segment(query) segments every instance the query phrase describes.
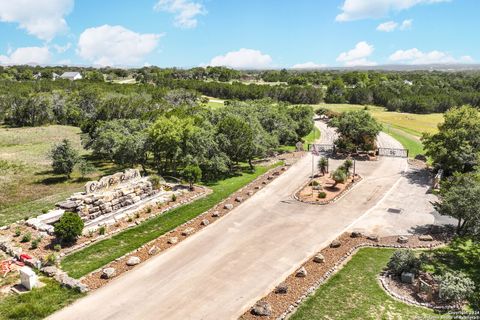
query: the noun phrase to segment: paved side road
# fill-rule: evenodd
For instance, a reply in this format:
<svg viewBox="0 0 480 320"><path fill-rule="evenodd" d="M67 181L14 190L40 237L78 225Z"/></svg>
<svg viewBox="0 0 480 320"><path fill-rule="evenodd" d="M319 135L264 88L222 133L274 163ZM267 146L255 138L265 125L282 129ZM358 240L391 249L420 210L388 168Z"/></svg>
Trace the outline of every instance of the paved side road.
<svg viewBox="0 0 480 320"><path fill-rule="evenodd" d="M294 201L291 195L307 181L311 171L311 156L306 156L293 165L289 170L226 216L172 248L154 257L70 306L48 318L54 320L118 319L122 320L139 319L236 319L260 298L266 294L296 269L307 259L344 231L350 228L364 216L375 210L392 187L398 182L406 168L406 159L386 158L376 162L357 162L357 171L365 178L337 202L328 206L314 206ZM332 137L333 133L320 123L323 137ZM331 170L340 165L339 161L331 160ZM382 137L386 143L394 143L388 136Z"/></svg>

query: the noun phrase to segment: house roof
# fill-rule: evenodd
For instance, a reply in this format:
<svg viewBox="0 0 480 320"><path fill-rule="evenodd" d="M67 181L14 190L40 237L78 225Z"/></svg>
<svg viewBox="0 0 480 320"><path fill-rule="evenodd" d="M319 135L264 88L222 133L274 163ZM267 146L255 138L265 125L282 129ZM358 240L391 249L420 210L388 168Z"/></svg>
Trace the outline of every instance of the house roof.
<svg viewBox="0 0 480 320"><path fill-rule="evenodd" d="M73 78L79 75L82 75L78 72L65 72L59 77L64 78Z"/></svg>

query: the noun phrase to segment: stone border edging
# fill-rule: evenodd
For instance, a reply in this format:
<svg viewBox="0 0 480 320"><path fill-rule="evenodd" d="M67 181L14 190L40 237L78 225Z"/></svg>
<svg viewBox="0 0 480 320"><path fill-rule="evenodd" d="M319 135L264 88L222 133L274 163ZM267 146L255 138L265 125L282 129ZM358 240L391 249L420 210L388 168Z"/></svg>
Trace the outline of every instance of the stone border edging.
<svg viewBox="0 0 480 320"><path fill-rule="evenodd" d="M394 299L407 304L414 306L423 307L435 310L442 311L454 310L459 309L454 306L438 306L431 303L425 302L424 303L413 300L400 295L391 290L388 285L383 275L379 275L378 278L380 285L385 292Z"/></svg>

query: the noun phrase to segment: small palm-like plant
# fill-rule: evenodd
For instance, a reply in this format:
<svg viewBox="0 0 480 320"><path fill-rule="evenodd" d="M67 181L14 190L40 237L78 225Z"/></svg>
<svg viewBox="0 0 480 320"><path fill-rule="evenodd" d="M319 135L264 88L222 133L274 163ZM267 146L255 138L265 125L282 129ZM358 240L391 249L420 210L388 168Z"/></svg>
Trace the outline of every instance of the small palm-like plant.
<svg viewBox="0 0 480 320"><path fill-rule="evenodd" d="M346 181L347 177L347 175L344 168L339 168L333 172L331 177L335 182L333 186L334 187L336 187L338 183L343 183Z"/></svg>

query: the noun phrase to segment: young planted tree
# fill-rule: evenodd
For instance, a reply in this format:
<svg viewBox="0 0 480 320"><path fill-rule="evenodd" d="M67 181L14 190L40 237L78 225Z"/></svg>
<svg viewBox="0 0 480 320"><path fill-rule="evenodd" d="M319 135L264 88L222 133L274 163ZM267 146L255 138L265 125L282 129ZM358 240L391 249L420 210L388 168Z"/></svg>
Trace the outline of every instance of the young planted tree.
<svg viewBox="0 0 480 320"><path fill-rule="evenodd" d="M82 233L84 225L84 223L78 214L71 212L65 212L58 222L54 226L54 232L57 238L62 242L67 243L71 243L75 241Z"/></svg>
<svg viewBox="0 0 480 320"><path fill-rule="evenodd" d="M198 182L199 182L202 176L202 172L200 167L197 165L188 165L183 169L182 174L183 178L188 181L191 190L193 190L193 185Z"/></svg>
<svg viewBox="0 0 480 320"><path fill-rule="evenodd" d="M319 160L317 165L319 170L322 173L323 177L327 172L328 163L328 159L325 157L321 157Z"/></svg>
<svg viewBox="0 0 480 320"><path fill-rule="evenodd" d="M79 156L78 151L74 149L69 140L65 139L62 142L54 146L50 152L50 158L52 161L52 166L54 173L59 174L63 174L70 178L72 172L75 166L79 160Z"/></svg>

